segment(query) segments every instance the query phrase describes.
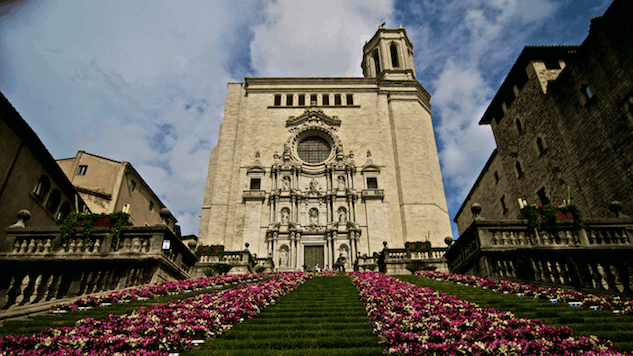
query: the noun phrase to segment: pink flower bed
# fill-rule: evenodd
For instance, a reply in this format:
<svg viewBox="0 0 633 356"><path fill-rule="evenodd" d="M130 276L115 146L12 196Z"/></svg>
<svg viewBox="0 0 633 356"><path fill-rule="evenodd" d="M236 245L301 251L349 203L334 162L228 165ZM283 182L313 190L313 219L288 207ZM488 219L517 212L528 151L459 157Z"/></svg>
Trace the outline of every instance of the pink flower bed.
<svg viewBox="0 0 633 356"><path fill-rule="evenodd" d="M353 282L359 291L360 299L365 305L374 328L389 354L436 355L547 355L630 355L613 351L605 342L593 337L574 337L569 327L550 327L539 321L519 318L508 312L503 312L490 308L482 308L456 297L401 281L377 272L356 272L351 274Z"/></svg>
<svg viewBox="0 0 633 356"><path fill-rule="evenodd" d="M60 310L66 310L77 311L87 307L102 306L112 303L123 303L131 301L161 297L167 295L183 293L186 291L208 289L245 282L255 281L262 278L272 277L275 274L269 273L253 274L222 275L207 277L203 277L192 280L185 280L169 281L154 285L149 285L117 291L99 296L90 296L79 298L73 302L56 304L51 307L51 312L56 312Z"/></svg>
<svg viewBox="0 0 633 356"><path fill-rule="evenodd" d="M256 315L262 309L283 295L299 286L308 276L302 273L287 273L261 282L241 285L228 289L140 309L129 315L111 315L105 319L98 320L87 318L78 321L75 327L48 328L37 335L16 337L8 336L0 338L0 354L33 356L38 355L111 355L117 353L128 355L163 355L193 347L192 340L210 338L231 328L234 324Z"/></svg>
<svg viewBox="0 0 633 356"><path fill-rule="evenodd" d="M617 296L599 296L574 290L549 287L539 287L521 284L503 280L497 280L467 275L452 274L434 271L419 271L414 274L425 277L444 280L449 282L478 287L515 294L520 294L537 299L554 299L560 303L579 302L586 306L598 309L611 310L617 310L620 315L630 314L633 313L633 302L629 300L624 300Z"/></svg>

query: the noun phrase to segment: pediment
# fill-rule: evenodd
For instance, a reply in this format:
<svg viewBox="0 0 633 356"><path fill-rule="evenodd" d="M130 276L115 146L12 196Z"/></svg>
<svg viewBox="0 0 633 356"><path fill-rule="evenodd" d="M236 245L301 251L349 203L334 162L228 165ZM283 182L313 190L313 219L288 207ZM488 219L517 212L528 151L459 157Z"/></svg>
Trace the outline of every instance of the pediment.
<svg viewBox="0 0 633 356"><path fill-rule="evenodd" d="M307 122L322 122L330 126L341 126L341 120L336 116L329 116L324 113L322 109L316 106L311 106L306 109L304 113L297 117L291 116L287 119L286 127L297 126Z"/></svg>

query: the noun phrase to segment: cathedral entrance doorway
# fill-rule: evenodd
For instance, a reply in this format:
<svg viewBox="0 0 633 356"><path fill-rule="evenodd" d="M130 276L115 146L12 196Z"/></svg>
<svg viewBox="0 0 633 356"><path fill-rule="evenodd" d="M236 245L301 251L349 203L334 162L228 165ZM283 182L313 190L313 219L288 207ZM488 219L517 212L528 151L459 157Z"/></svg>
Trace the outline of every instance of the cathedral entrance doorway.
<svg viewBox="0 0 633 356"><path fill-rule="evenodd" d="M324 266L324 246L304 246L304 259L305 271L314 271L317 264L322 270Z"/></svg>

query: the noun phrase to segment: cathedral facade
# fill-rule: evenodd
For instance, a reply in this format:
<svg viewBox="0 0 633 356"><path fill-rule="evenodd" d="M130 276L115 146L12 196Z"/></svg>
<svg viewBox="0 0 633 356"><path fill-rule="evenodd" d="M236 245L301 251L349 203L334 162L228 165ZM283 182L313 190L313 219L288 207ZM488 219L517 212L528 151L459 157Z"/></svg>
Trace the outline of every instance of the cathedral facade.
<svg viewBox="0 0 633 356"><path fill-rule="evenodd" d="M224 114L217 145L211 152L199 234L200 242L205 245L220 244L228 250L243 250L245 246L258 257L271 257L279 271L331 266L342 255L350 266L358 256L382 250L384 241L391 248L402 248L407 241L429 241L438 248L451 231L430 112L430 95L417 80L413 62L413 48L404 29L380 29L364 47L362 66L365 77L308 78L246 78L244 83L229 83Z"/></svg>

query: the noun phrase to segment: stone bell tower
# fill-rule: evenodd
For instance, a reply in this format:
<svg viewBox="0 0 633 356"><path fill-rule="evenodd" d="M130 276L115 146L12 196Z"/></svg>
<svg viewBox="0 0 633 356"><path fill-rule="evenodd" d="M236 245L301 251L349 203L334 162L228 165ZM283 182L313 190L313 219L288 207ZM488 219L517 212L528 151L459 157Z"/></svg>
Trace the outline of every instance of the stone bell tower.
<svg viewBox="0 0 633 356"><path fill-rule="evenodd" d="M363 49L363 56L362 67L364 76L373 78L378 77L393 80L415 80L416 76L413 58L413 46L407 37L405 29L401 27L396 29L387 29L381 26L371 40L366 43Z"/></svg>

